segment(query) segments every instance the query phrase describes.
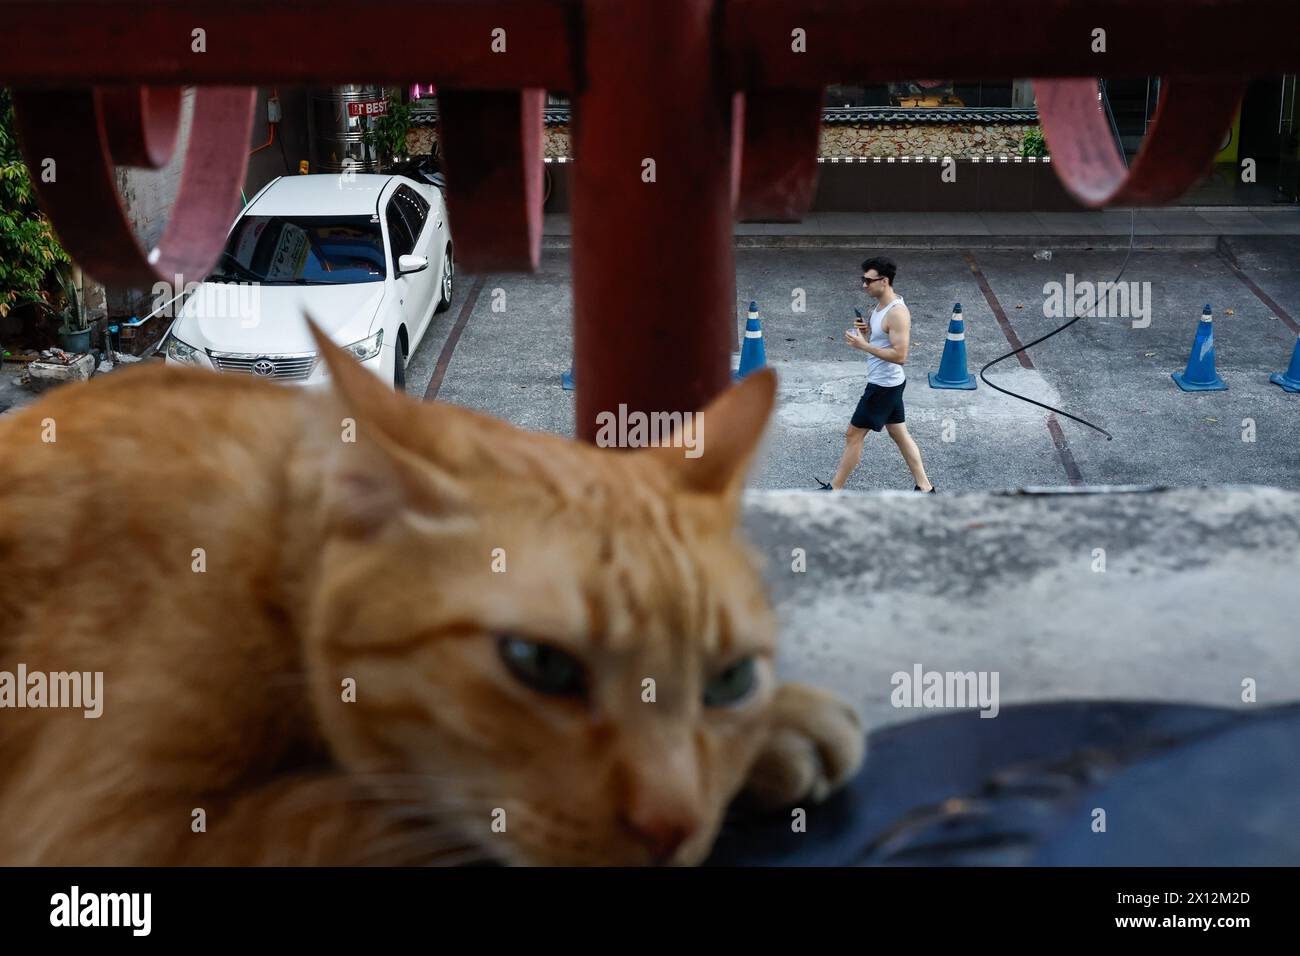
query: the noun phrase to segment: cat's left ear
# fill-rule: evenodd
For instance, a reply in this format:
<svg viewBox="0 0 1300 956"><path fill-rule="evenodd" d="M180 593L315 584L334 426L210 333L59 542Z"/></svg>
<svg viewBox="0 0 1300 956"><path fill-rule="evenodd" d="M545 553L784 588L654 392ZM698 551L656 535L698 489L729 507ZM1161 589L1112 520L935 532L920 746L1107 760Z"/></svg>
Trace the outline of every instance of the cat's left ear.
<svg viewBox="0 0 1300 956"><path fill-rule="evenodd" d="M460 511L465 502L464 488L432 460L417 441L419 416L429 411L393 389L332 342L308 317L308 325L327 366L343 412L338 452L332 456L326 487L326 509L341 528L368 534L390 517L409 511L444 516Z"/></svg>
<svg viewBox="0 0 1300 956"><path fill-rule="evenodd" d="M728 389L701 411L696 412L690 430L684 424L676 439L667 446L653 449L649 452L670 468L679 486L688 491L738 498L774 406L777 387L776 373L768 367L752 373Z"/></svg>
<svg viewBox="0 0 1300 956"><path fill-rule="evenodd" d="M308 327L327 366L333 389L349 411L359 420L364 419L391 435L399 435L405 396L398 395L392 388L366 369L352 356L333 342L309 316L305 316Z"/></svg>

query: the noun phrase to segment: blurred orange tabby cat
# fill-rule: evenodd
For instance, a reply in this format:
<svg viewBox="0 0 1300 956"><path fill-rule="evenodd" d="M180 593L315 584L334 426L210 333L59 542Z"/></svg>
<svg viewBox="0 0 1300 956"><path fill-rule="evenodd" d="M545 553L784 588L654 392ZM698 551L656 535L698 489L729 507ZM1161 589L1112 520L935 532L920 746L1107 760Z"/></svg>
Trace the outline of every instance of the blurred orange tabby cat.
<svg viewBox="0 0 1300 956"><path fill-rule="evenodd" d="M820 798L862 760L861 734L851 710L824 692L773 680L774 626L761 584L735 531L742 479L774 401L774 375L755 374L708 407L707 454L687 460L678 448L612 453L553 436L527 433L478 413L398 396L322 339L335 388L313 394L234 376L153 367L63 389L0 423L0 672L103 672L102 717L86 720L81 710L0 708L0 864L407 864L488 859L527 864L697 863L708 853L727 805L743 788L770 805Z"/></svg>

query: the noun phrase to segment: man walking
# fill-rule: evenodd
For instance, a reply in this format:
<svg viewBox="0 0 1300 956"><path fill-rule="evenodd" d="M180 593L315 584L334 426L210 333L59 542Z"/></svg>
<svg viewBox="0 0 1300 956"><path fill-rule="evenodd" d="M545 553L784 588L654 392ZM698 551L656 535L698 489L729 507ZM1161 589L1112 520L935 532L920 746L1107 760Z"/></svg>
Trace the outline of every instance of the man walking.
<svg viewBox="0 0 1300 956"><path fill-rule="evenodd" d="M915 480L914 491L934 493L935 489L926 474L919 449L906 428L903 400L906 377L903 367L907 360L910 342L910 314L903 300L892 288L897 270L894 261L884 257L873 257L862 262L862 286L875 305L868 320L857 319L853 330L845 331L845 341L850 347L866 352L868 356L867 385L847 428L844 448L838 469L829 483L817 479L822 491L841 490L860 461L867 432L885 428L897 446Z"/></svg>

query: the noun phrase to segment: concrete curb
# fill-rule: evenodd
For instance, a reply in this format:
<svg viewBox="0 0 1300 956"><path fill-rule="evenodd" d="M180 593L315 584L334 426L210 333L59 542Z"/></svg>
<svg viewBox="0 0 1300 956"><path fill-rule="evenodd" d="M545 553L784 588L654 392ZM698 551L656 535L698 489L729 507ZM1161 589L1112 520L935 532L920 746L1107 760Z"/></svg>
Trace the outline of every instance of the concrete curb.
<svg viewBox="0 0 1300 956"><path fill-rule="evenodd" d="M1119 485L1008 489L1003 492L929 496L906 492L747 491L744 500L744 526L761 564L782 632L777 671L787 678L836 689L855 705L869 729L925 715L893 704L891 675L920 665L945 671L999 672L1002 704L1077 699L1157 700L1242 708L1243 678L1258 678L1264 703L1294 700L1300 677L1300 646L1294 640L1294 555L1300 544L1300 492L1265 486L1226 485L1162 489Z"/></svg>

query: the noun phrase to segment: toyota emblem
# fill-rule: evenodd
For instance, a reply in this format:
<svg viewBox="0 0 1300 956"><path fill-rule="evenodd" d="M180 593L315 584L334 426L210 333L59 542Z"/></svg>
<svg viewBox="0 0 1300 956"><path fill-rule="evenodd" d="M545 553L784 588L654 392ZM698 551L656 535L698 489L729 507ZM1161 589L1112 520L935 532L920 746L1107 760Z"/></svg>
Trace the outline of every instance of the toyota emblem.
<svg viewBox="0 0 1300 956"><path fill-rule="evenodd" d="M272 361L265 359L261 359L253 364L252 370L256 375L265 377L272 376L275 372L275 366Z"/></svg>

